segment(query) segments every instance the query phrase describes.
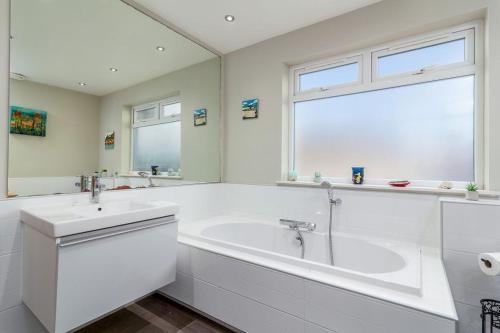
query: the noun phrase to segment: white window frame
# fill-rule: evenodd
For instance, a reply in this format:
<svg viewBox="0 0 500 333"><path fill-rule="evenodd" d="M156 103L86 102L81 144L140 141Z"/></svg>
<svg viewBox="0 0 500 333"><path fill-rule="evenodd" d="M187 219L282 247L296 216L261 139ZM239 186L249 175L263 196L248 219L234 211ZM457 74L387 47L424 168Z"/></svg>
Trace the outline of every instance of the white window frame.
<svg viewBox="0 0 500 333"><path fill-rule="evenodd" d="M143 127L167 123L177 122L181 122L182 106L182 102L180 96L176 96L170 97L162 100L134 106L131 109L131 119L133 120L131 125L130 142L130 160L129 169L131 173L136 174L138 170L134 170L133 166L134 140L134 128ZM165 117L161 116L161 108L165 105L174 104L179 103L181 104L181 112L178 114ZM155 117L150 118L142 120L136 120L136 112L140 112L140 111L153 108L153 106L156 110Z"/></svg>
<svg viewBox="0 0 500 333"><path fill-rule="evenodd" d="M315 63L306 64L299 67L294 70L294 80L295 94L316 92L321 91L325 91L336 88L343 88L348 87L362 83L363 64L361 55L353 55L340 59L336 58L330 59L320 63L315 62ZM324 70L332 69L351 64L358 64L358 77L356 81L322 87L313 88L308 90L300 91L300 76L305 74L312 73Z"/></svg>
<svg viewBox="0 0 500 333"><path fill-rule="evenodd" d="M410 75L420 75L428 73L434 73L440 71L456 71L462 69L467 71L470 66L474 66L475 62L475 58L474 27L462 30L454 30L450 32L433 36L423 39L416 39L397 43L371 53L372 63L372 81L387 80L393 80L399 78L404 78ZM399 74L391 75L380 77L378 73L378 59L388 56L419 49L448 42L454 41L464 39L465 48L464 61L457 63L442 65L430 65L415 71L404 72Z"/></svg>
<svg viewBox="0 0 500 333"><path fill-rule="evenodd" d="M282 173L285 181L289 170L294 169L295 157L294 145L295 141L295 122L294 109L295 103L300 102L378 90L471 75L475 75L474 114L474 180L481 188L485 188L484 179L484 67L483 61L484 53L484 37L482 21L474 21L461 25L384 44L364 49L357 52L308 63L290 66L289 72L288 143L288 163ZM462 38L465 38L466 53L464 62L427 68L421 71L405 73L381 78L377 77L377 71L374 61L382 56L419 48ZM333 86L326 89L316 89L300 92L298 84L299 74L315 71L319 68L328 68L354 57L359 59L361 81L352 84ZM417 180L412 180L413 185L428 187L436 187L441 181ZM299 181L312 181L312 175L299 175ZM330 180L341 183L349 180L331 177L336 175L326 175ZM376 179L369 179L375 183L386 184L388 180ZM464 182L454 182L454 188L463 187Z"/></svg>
<svg viewBox="0 0 500 333"><path fill-rule="evenodd" d="M141 105L132 108L133 112L133 123L136 124L142 123L146 123L152 120L154 120L158 118L159 112L158 105L155 103L150 103ZM153 109L155 110L154 115L153 117L139 120L137 118L137 114L145 110L150 110L148 109Z"/></svg>

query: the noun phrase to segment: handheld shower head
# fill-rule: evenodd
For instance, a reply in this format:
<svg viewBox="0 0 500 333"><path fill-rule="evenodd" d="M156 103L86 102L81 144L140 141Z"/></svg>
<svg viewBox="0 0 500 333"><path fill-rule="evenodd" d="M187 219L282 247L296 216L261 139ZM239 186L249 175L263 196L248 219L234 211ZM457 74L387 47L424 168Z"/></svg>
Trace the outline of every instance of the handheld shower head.
<svg viewBox="0 0 500 333"><path fill-rule="evenodd" d="M331 183L328 181L323 181L320 185L321 187L326 188L327 188L329 200L330 204L331 203L334 201L333 190Z"/></svg>
<svg viewBox="0 0 500 333"><path fill-rule="evenodd" d="M322 187L331 188L332 186L330 182L325 180L326 181L322 181L320 185Z"/></svg>

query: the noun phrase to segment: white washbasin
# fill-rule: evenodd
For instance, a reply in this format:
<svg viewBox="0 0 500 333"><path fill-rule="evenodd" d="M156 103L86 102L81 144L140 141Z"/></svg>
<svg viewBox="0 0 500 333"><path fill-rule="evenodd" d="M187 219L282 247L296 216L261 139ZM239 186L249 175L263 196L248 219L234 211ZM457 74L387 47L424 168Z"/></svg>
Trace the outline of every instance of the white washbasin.
<svg viewBox="0 0 500 333"><path fill-rule="evenodd" d="M21 210L21 220L37 230L50 237L60 237L95 230L167 216L178 214L179 208L177 204L165 201L116 200L118 201L105 201L101 203L93 204L77 204L71 205L49 206L27 208Z"/></svg>

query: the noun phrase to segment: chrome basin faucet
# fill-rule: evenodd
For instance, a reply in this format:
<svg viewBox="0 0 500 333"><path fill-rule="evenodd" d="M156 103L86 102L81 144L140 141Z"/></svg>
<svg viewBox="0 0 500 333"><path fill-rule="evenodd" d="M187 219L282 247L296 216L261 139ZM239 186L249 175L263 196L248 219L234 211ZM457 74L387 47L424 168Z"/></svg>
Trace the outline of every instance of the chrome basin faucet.
<svg viewBox="0 0 500 333"><path fill-rule="evenodd" d="M100 177L97 175L92 175L90 181L90 202L93 203L99 203L101 191L104 185L100 183Z"/></svg>

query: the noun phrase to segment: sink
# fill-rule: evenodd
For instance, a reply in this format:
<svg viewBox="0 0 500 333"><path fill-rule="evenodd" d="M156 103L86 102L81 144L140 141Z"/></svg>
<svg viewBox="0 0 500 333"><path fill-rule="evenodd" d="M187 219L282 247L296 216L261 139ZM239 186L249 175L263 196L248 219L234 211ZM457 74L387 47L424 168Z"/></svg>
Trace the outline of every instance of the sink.
<svg viewBox="0 0 500 333"><path fill-rule="evenodd" d="M176 274L178 205L167 201L130 200L105 200L100 203L84 203L33 207L21 210L21 219L24 224L23 231L23 302L40 321L50 333L72 332L82 326L175 281Z"/></svg>
<svg viewBox="0 0 500 333"><path fill-rule="evenodd" d="M146 201L131 199L133 200L125 200L105 201L95 204L85 204L63 205L34 207L21 210L21 220L28 225L49 237L56 238L79 233L113 227L115 226L163 217L177 214L179 210L179 206L174 203L166 201Z"/></svg>

